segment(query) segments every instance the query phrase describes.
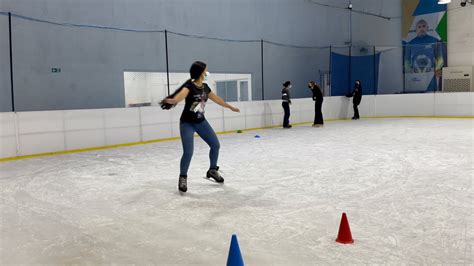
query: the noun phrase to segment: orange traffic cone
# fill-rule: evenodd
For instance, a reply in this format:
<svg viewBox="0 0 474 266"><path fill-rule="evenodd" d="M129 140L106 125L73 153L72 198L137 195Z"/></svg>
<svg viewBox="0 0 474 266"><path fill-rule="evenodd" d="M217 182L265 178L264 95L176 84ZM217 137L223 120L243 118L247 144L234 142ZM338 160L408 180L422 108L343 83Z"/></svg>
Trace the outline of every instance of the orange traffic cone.
<svg viewBox="0 0 474 266"><path fill-rule="evenodd" d="M336 242L344 244L347 244L354 243L351 232L348 220L345 212L344 214L343 212L342 216L339 229L338 235L336 241Z"/></svg>

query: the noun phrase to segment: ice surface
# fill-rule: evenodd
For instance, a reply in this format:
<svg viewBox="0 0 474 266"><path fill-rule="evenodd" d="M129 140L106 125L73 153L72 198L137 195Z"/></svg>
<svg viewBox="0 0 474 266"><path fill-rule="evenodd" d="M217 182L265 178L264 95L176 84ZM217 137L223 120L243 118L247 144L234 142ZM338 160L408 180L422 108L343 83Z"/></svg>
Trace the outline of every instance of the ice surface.
<svg viewBox="0 0 474 266"><path fill-rule="evenodd" d="M195 151L188 178L188 192L181 196L176 189L182 143L174 141L0 163L0 231L0 264L99 264L122 263L173 265L225 265L232 232L237 234L244 259L247 265L299 265L363 263L474 264L473 178L474 174L474 119L370 119L370 120L329 122L324 128L313 128L307 125L286 129L272 129L220 135L221 149L219 164L224 172L225 184L221 185L204 179L208 164L208 147L200 138L195 139ZM342 211L347 213L356 244L342 245L335 242Z"/></svg>

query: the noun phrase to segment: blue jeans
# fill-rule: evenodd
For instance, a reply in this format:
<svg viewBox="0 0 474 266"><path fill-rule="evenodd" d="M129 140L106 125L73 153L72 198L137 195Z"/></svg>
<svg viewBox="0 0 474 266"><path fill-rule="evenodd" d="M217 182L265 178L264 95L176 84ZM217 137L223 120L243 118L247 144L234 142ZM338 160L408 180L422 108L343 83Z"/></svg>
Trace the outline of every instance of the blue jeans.
<svg viewBox="0 0 474 266"><path fill-rule="evenodd" d="M193 153L194 145L194 133L197 132L200 137L210 146L210 151L209 155L210 161L210 168L217 169L217 164L220 146L219 141L214 131L208 122L205 119L203 122L197 123L180 122L180 132L182 143L183 149L183 153L180 164L180 176L187 176L187 174Z"/></svg>

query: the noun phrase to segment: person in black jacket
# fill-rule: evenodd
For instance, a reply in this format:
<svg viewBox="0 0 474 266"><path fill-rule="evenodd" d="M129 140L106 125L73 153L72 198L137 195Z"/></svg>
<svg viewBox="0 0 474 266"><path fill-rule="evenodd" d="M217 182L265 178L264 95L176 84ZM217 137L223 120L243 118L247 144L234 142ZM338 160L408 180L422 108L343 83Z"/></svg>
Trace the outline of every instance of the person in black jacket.
<svg viewBox="0 0 474 266"><path fill-rule="evenodd" d="M354 115L352 118L352 120L356 120L360 119L359 115L358 106L360 104L362 97L362 87L361 82L360 80L356 80L353 92L347 95L348 98L353 97L353 103Z"/></svg>
<svg viewBox="0 0 474 266"><path fill-rule="evenodd" d="M284 110L283 128L289 128L293 127L289 124L290 111L290 107L289 106L291 103L290 90L292 86L290 81L286 81L283 85L282 94L282 106Z"/></svg>
<svg viewBox="0 0 474 266"><path fill-rule="evenodd" d="M313 96L312 97L315 102L315 113L313 127L321 127L325 124L324 123L322 112L323 95L320 88L314 81L310 81L308 85L308 86L312 91Z"/></svg>

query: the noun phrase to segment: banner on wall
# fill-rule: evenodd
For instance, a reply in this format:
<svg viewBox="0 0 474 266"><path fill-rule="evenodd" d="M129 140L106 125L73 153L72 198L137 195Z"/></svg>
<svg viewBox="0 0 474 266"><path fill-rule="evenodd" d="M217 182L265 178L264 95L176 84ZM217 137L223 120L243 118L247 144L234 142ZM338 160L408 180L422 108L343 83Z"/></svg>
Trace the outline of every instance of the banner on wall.
<svg viewBox="0 0 474 266"><path fill-rule="evenodd" d="M352 91L355 81L360 80L361 81L364 95L375 95L378 91L379 68L380 62L380 52L373 55L359 56L350 56L332 52L331 55L331 96L342 96L346 95Z"/></svg>
<svg viewBox="0 0 474 266"><path fill-rule="evenodd" d="M434 0L402 0L403 15L402 22L402 30L403 56L405 80L405 92L418 92L437 91L441 90L441 82L442 68L447 66L447 5L440 5Z"/></svg>

